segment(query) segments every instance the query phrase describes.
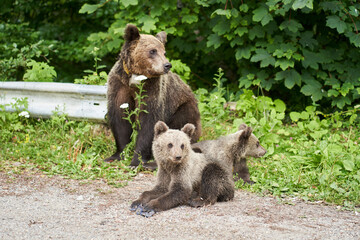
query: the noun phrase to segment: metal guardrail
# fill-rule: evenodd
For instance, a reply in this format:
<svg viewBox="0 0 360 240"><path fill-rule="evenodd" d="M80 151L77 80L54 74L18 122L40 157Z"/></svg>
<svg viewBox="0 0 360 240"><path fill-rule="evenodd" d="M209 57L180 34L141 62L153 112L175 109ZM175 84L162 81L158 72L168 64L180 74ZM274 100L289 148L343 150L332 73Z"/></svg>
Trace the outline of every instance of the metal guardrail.
<svg viewBox="0 0 360 240"><path fill-rule="evenodd" d="M86 119L91 121L104 122L107 109L107 105L106 94L107 88L106 86L86 85L67 83L43 82L0 82L0 105L6 105L5 111L16 111L10 106L6 104L15 103L15 98L28 98L28 106L27 110L30 114L30 116L48 118L52 115L54 111L64 113L71 118L76 119Z"/></svg>

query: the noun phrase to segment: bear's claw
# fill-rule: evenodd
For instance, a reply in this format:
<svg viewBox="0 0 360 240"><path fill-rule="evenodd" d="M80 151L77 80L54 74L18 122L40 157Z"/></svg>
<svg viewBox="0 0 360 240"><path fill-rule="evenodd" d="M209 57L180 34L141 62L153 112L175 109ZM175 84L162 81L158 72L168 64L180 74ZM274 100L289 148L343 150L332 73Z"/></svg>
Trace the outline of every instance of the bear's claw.
<svg viewBox="0 0 360 240"><path fill-rule="evenodd" d="M136 214L139 215L140 215L147 218L151 217L156 213L153 209L149 209L149 208L142 206L144 205L139 205L136 210Z"/></svg>

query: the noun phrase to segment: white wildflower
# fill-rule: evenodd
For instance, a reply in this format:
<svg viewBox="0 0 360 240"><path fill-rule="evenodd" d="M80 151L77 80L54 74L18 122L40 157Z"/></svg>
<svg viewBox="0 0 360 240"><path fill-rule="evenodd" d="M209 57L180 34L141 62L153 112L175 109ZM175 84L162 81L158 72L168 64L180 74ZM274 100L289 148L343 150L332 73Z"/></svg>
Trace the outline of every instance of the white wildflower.
<svg viewBox="0 0 360 240"><path fill-rule="evenodd" d="M29 118L30 117L29 112L25 111L23 111L19 113L19 116L26 117L24 118Z"/></svg>
<svg viewBox="0 0 360 240"><path fill-rule="evenodd" d="M128 103L124 103L121 105L120 106L121 109L125 109L129 107L129 104Z"/></svg>
<svg viewBox="0 0 360 240"><path fill-rule="evenodd" d="M147 78L147 77L143 75L135 75L134 80L140 81L148 79Z"/></svg>
<svg viewBox="0 0 360 240"><path fill-rule="evenodd" d="M130 77L129 85L134 85L132 84L136 85L140 84L140 82L147 79L147 77L143 75L140 75L132 74L131 79Z"/></svg>

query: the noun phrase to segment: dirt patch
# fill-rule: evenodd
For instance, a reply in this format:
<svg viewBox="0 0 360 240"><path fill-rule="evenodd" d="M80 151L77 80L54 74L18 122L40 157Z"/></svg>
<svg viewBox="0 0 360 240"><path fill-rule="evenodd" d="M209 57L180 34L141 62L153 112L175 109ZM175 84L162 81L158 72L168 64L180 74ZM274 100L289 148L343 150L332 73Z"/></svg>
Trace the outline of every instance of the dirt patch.
<svg viewBox="0 0 360 240"><path fill-rule="evenodd" d="M0 172L0 239L246 239L360 239L360 214L347 211L340 211L337 207L314 204L294 200L291 205L279 203L276 199L269 197L261 197L241 190L237 190L233 201L196 209L185 206L158 213L151 218L144 218L129 211L129 207L132 201L138 197L140 193L151 188L155 181L155 176L148 174L140 174L124 188L114 188L101 181L85 181L66 179L59 177L47 177L40 174L18 175L8 175Z"/></svg>

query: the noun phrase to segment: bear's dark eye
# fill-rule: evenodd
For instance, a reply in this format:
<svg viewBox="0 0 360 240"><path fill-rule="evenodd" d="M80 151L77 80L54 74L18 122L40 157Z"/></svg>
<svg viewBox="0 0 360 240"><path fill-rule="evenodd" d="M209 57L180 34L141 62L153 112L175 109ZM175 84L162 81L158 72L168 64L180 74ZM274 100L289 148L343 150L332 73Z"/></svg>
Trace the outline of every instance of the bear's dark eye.
<svg viewBox="0 0 360 240"><path fill-rule="evenodd" d="M184 148L184 144L181 144L181 148L183 151Z"/></svg>
<svg viewBox="0 0 360 240"><path fill-rule="evenodd" d="M155 49L153 49L148 52L152 55L155 55L157 52L157 50Z"/></svg>
<svg viewBox="0 0 360 240"><path fill-rule="evenodd" d="M168 145L168 148L172 148L173 146L172 142L171 144L170 142Z"/></svg>
<svg viewBox="0 0 360 240"><path fill-rule="evenodd" d="M256 147L259 147L260 145L258 141L256 144Z"/></svg>

